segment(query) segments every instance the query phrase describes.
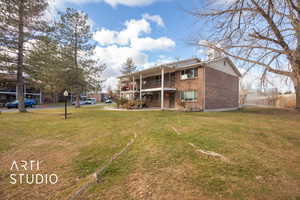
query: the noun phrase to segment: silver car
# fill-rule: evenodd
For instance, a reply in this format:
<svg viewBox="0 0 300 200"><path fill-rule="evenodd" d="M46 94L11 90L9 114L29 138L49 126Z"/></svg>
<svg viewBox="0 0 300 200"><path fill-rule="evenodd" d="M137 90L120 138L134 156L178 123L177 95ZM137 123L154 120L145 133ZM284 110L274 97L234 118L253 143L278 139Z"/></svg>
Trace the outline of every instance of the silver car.
<svg viewBox="0 0 300 200"><path fill-rule="evenodd" d="M94 98L88 98L85 100L85 104L96 104L96 99Z"/></svg>

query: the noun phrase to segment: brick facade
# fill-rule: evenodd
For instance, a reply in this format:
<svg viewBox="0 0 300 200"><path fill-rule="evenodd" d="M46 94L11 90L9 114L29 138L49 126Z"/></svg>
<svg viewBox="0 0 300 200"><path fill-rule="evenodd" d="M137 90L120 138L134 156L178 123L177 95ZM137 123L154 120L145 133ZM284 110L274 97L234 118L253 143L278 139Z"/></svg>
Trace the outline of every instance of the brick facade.
<svg viewBox="0 0 300 200"><path fill-rule="evenodd" d="M185 108L188 110L193 110L198 111L203 110L203 102L204 98L203 91L203 78L204 76L203 71L204 73L203 67L197 67L198 69L198 77L191 79L182 80L180 79L180 75L181 71L177 71L176 73L175 84L176 91L175 108L179 109L183 109L182 108L179 103L181 101L180 96L180 92L183 91L190 91L192 90L197 91L198 96L197 97L197 101L191 102L185 102Z"/></svg>
<svg viewBox="0 0 300 200"><path fill-rule="evenodd" d="M212 109L220 109L239 108L239 78L241 75L229 58L222 58L203 62L196 58L179 62L168 64L164 66L164 104L162 108L174 108L179 110L196 111L200 111ZM161 107L161 76L162 70L161 66L134 73L135 81L139 82L140 76L144 76L142 86L143 91L141 93L145 102L148 107ZM138 90L136 93L136 98L139 99ZM181 97L184 97L185 101L182 101Z"/></svg>
<svg viewBox="0 0 300 200"><path fill-rule="evenodd" d="M233 108L237 108L239 105L239 78L208 67L206 67L205 70L205 109L216 109Z"/></svg>

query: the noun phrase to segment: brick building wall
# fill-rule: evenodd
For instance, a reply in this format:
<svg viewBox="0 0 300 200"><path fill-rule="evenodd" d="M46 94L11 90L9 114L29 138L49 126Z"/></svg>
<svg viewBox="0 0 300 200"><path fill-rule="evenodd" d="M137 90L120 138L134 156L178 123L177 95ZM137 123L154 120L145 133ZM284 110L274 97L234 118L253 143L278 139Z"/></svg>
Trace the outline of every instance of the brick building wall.
<svg viewBox="0 0 300 200"><path fill-rule="evenodd" d="M182 108L178 103L181 101L180 96L180 91L186 91L193 90L197 91L198 96L197 97L197 101L191 102L185 102L185 108L188 110L199 110L197 111L203 110L203 103L204 99L203 86L204 80L203 82L204 72L203 67L198 67L198 77L191 79L182 80L180 79L180 75L181 71L177 71L175 77L175 88L177 89L176 93L175 104L175 108L179 109L183 109Z"/></svg>
<svg viewBox="0 0 300 200"><path fill-rule="evenodd" d="M155 91L157 92L152 92L152 97L148 96L147 98L144 98L145 103L147 106L148 107L152 107L156 108L154 107L160 108L161 106L161 91ZM164 94L164 107L167 108L171 108L170 101L170 99L169 98L172 92L168 91L165 91Z"/></svg>
<svg viewBox="0 0 300 200"><path fill-rule="evenodd" d="M206 66L205 71L205 109L214 109L233 108L237 108L239 105L239 78L211 68Z"/></svg>

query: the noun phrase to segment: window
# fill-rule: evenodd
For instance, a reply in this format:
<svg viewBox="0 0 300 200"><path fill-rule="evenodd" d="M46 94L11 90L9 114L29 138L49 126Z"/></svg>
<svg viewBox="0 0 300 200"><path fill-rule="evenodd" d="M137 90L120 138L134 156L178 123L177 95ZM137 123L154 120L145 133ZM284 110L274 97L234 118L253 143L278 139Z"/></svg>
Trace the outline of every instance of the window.
<svg viewBox="0 0 300 200"><path fill-rule="evenodd" d="M197 91L182 91L181 94L181 100L184 101L197 101Z"/></svg>
<svg viewBox="0 0 300 200"><path fill-rule="evenodd" d="M181 72L181 80L190 79L198 77L198 68L193 68L191 69L182 70Z"/></svg>

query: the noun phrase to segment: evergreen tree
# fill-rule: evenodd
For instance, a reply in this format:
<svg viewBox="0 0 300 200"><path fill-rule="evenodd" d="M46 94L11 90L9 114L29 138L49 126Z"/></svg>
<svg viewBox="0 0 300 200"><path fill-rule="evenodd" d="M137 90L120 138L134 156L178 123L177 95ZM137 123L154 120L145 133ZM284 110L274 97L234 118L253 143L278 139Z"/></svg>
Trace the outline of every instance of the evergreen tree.
<svg viewBox="0 0 300 200"><path fill-rule="evenodd" d="M47 7L47 0L0 0L0 8L1 6L0 15L0 65L2 69L6 67L5 69L9 68L9 70L16 71L17 75L17 90L16 92L19 103L19 112L26 112L24 101L24 79L23 75L24 69L24 55L26 52L25 46L24 44L30 40L38 39L41 34L45 29L45 24L41 17L43 13Z"/></svg>
<svg viewBox="0 0 300 200"><path fill-rule="evenodd" d="M93 52L94 47L91 43L92 36L91 29L88 22L88 16L84 13L71 8L67 8L65 13L60 13L60 20L56 24L55 38L62 44L63 48L67 48L68 55L65 55L71 57L71 62L68 69L70 73L69 72L68 80L70 84L71 90L76 96L76 107L80 107L79 101L81 92L85 89L88 84L87 81L88 72L87 68L91 66L92 61L91 56Z"/></svg>
<svg viewBox="0 0 300 200"><path fill-rule="evenodd" d="M61 52L62 50L57 43L49 38L45 38L43 41L39 41L34 47L34 49L30 52L26 58L26 62L30 67L26 71L39 87L42 88L43 92L50 94L53 101L55 103L57 102L58 96L67 86L66 79L64 78L68 76L65 65L68 63L67 58L61 57Z"/></svg>

